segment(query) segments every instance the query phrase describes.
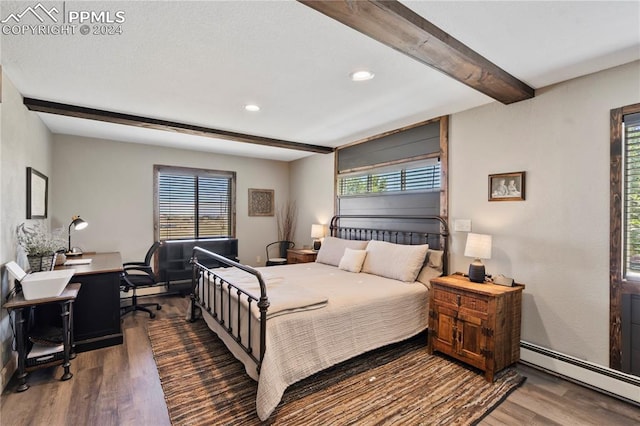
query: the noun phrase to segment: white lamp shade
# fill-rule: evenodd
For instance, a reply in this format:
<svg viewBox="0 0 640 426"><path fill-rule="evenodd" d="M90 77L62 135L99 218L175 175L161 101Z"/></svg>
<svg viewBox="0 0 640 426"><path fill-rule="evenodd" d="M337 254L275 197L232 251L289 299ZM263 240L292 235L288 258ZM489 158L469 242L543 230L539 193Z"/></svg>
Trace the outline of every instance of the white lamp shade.
<svg viewBox="0 0 640 426"><path fill-rule="evenodd" d="M469 233L467 238L464 255L467 257L470 257L478 259L491 259L492 239L492 235Z"/></svg>
<svg viewBox="0 0 640 426"><path fill-rule="evenodd" d="M316 239L323 238L325 233L324 225L318 224L313 224L311 230L311 237Z"/></svg>

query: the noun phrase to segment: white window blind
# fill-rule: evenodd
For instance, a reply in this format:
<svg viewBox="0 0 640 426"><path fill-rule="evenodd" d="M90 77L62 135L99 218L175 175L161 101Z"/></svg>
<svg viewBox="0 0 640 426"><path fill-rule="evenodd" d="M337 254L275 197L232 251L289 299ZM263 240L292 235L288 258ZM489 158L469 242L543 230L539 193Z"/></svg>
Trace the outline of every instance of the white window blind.
<svg viewBox="0 0 640 426"><path fill-rule="evenodd" d="M157 216L156 221L159 240L191 239L232 236L233 226L232 222L234 209L233 190L235 174L230 172L207 171L166 167L157 167L156 172L157 192L156 196Z"/></svg>
<svg viewBox="0 0 640 426"><path fill-rule="evenodd" d="M625 267L625 275L636 280L640 280L640 113L624 115L623 129L624 145L624 189L623 219L624 233L623 256Z"/></svg>
<svg viewBox="0 0 640 426"><path fill-rule="evenodd" d="M435 161L425 165L425 162L400 164L390 168L378 169L372 169L366 172L338 176L338 195L342 197L347 196L367 195L385 193L431 191L440 189L440 163Z"/></svg>

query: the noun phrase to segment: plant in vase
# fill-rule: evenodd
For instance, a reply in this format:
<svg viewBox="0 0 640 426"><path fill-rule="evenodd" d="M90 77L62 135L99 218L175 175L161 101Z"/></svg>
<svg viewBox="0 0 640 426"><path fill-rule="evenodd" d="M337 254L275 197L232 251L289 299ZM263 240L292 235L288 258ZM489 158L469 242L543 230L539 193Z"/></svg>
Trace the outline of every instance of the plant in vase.
<svg viewBox="0 0 640 426"><path fill-rule="evenodd" d="M292 242L293 240L297 217L297 206L295 201L289 201L281 207L276 213L277 228L279 241L283 242L280 247L280 257L287 258L287 250L289 246L286 242Z"/></svg>
<svg viewBox="0 0 640 426"><path fill-rule="evenodd" d="M18 242L26 254L32 272L46 271L51 269L55 262L56 254L59 250L64 250L66 242L64 236L64 230L60 229L49 232L48 228L42 223L38 223L30 228L26 227L24 222L17 227L17 236Z"/></svg>

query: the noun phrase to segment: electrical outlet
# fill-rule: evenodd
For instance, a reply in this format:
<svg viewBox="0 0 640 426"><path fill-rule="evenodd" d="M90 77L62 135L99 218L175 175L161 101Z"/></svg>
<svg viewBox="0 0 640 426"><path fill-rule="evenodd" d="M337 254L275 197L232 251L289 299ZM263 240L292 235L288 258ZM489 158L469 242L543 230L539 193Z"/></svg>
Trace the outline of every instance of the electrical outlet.
<svg viewBox="0 0 640 426"><path fill-rule="evenodd" d="M262 262L261 257L262 256L257 256L256 259L256 263L260 263Z"/></svg>

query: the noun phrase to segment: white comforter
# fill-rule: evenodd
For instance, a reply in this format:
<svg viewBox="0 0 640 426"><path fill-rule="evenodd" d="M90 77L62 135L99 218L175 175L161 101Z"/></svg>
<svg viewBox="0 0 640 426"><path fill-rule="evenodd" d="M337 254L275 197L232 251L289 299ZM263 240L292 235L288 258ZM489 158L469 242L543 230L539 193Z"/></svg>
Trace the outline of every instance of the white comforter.
<svg viewBox="0 0 640 426"><path fill-rule="evenodd" d="M259 376L254 363L220 327L218 323L205 314L205 320L227 345L233 354L244 363L247 373L258 382L256 409L260 420L266 420L277 406L286 388L293 383L338 363L373 349L408 338L426 329L428 324L428 288L419 282L407 283L370 274L346 272L335 267L319 263L306 263L262 268L257 268L266 275L281 277L288 283L298 283L311 293L318 295L326 295L328 301L325 307L282 315L267 320L266 350ZM257 357L259 337L255 331L252 345Z"/></svg>
<svg viewBox="0 0 640 426"><path fill-rule="evenodd" d="M327 297L324 295L300 286L297 279L289 280L282 276L272 274L271 271L263 271L261 274L264 282L267 288L267 294L270 304L267 313L267 319L277 316L305 310L320 309L327 305ZM226 268L216 270L216 275L231 283L252 295L257 299L260 295L260 286L256 277L237 268ZM260 319L260 312L257 303L252 303L251 308L252 313L256 319ZM241 298L243 305L247 306L247 299Z"/></svg>

